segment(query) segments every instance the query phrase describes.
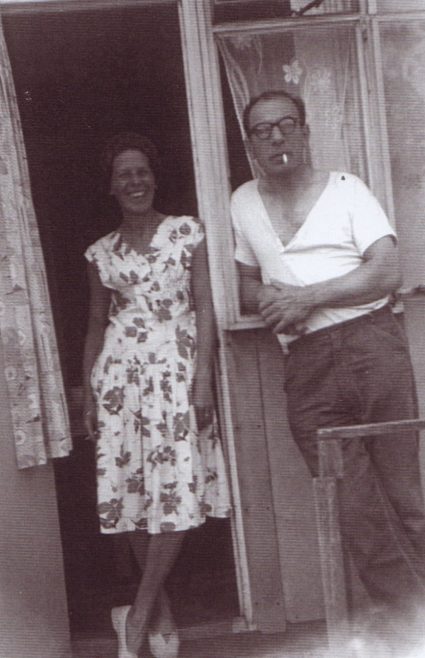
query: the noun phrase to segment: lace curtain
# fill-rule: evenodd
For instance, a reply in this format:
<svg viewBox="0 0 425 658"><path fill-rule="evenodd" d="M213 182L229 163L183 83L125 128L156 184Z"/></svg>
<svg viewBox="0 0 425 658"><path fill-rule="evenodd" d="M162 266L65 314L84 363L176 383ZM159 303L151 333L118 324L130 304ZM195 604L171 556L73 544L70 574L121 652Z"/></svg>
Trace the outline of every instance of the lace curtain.
<svg viewBox="0 0 425 658"><path fill-rule="evenodd" d="M219 35L218 42L241 130L243 136L242 119L243 109L251 97L266 90L282 88L304 99L310 128L310 159L314 167L349 171L358 175L367 182L367 174L358 74L354 28L345 26L329 26L331 27L300 28L278 32L224 35Z"/></svg>
<svg viewBox="0 0 425 658"><path fill-rule="evenodd" d="M5 365L5 376L15 441L18 469L47 463L47 458L67 456L71 449L70 430L43 259L37 224L31 197L29 176L23 139L9 58L0 21L0 272L0 333Z"/></svg>

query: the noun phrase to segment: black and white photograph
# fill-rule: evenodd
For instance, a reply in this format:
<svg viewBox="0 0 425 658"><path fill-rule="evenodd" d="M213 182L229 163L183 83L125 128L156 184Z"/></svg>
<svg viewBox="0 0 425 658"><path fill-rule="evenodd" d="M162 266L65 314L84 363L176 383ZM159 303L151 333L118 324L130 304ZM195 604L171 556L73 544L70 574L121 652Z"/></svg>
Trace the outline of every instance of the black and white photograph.
<svg viewBox="0 0 425 658"><path fill-rule="evenodd" d="M425 42L425 0L0 0L0 577L0 658L425 658Z"/></svg>

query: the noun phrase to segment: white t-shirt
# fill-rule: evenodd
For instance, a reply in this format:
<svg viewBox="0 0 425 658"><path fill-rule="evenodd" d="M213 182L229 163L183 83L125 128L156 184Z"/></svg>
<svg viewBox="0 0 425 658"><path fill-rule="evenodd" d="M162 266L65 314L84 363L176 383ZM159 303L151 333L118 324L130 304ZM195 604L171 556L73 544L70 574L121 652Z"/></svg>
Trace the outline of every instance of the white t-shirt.
<svg viewBox="0 0 425 658"><path fill-rule="evenodd" d="M357 177L351 174L332 171L329 175L327 184L302 225L287 245L283 245L274 229L258 189L258 180L251 180L241 186L232 194L231 209L236 241L235 259L244 264L261 268L263 283L267 284L274 280L293 285L304 286L342 276L358 267L363 261L363 253L378 239L389 235L395 237L395 233L379 203L365 184ZM382 307L389 299L385 297L369 303L356 306L333 308L321 308L313 312L303 324L308 333L327 326L353 318Z"/></svg>

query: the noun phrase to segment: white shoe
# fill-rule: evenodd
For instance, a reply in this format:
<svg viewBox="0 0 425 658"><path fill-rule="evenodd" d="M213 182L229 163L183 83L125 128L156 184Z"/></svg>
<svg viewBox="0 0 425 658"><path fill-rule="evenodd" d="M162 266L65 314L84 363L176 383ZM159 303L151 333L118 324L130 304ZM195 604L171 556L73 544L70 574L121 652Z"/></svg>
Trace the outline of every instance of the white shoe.
<svg viewBox="0 0 425 658"><path fill-rule="evenodd" d="M148 636L150 649L155 658L177 658L180 643L177 631L175 630L170 633L163 634L159 632L158 633L150 632Z"/></svg>
<svg viewBox="0 0 425 658"><path fill-rule="evenodd" d="M126 606L115 607L111 611L111 616L112 624L118 638L118 658L138 658L137 654L129 651L127 647L126 636L126 619L131 606Z"/></svg>

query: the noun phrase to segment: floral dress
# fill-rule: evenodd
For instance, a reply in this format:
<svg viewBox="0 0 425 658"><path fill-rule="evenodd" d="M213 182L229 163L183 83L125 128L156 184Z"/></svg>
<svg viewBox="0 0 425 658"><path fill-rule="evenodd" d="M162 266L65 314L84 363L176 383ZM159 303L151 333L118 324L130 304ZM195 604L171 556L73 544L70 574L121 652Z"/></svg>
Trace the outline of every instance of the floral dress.
<svg viewBox="0 0 425 658"><path fill-rule="evenodd" d="M106 235L87 249L85 257L96 266L103 285L112 290L109 318L102 350L93 367L91 381L97 404L99 437L96 450L97 468L98 511L102 533L114 533L144 529L151 533L185 530L203 524L206 515L225 517L229 515L229 496L225 468L216 422L198 433L190 398L196 352L196 326L190 291L192 254L204 235L201 222L190 217L166 217L158 227L147 253L142 255L127 245L118 230Z"/></svg>

